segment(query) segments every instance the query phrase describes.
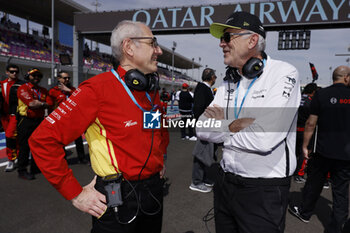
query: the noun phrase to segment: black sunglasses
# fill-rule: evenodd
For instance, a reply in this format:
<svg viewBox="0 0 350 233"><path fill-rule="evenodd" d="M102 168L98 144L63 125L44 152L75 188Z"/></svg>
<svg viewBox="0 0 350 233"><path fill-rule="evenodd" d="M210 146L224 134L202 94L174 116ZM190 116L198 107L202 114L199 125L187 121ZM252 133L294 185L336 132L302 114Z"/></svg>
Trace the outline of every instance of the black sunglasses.
<svg viewBox="0 0 350 233"><path fill-rule="evenodd" d="M153 40L149 43L145 42L143 42L148 44L150 45L154 48L157 48L159 45L157 41L157 38L155 37L130 37L130 39L137 39L135 40L142 39L150 39Z"/></svg>
<svg viewBox="0 0 350 233"><path fill-rule="evenodd" d="M42 77L43 79L43 75L41 74L35 74L31 76L36 77L37 77L41 79Z"/></svg>
<svg viewBox="0 0 350 233"><path fill-rule="evenodd" d="M224 32L223 37L222 35L220 39L221 43L223 41L227 43L229 43L231 40L232 36L237 35L236 39L239 36L252 34L251 32L247 32L237 33Z"/></svg>
<svg viewBox="0 0 350 233"><path fill-rule="evenodd" d="M19 71L17 70L9 70L9 73L14 74L15 73L19 73Z"/></svg>
<svg viewBox="0 0 350 233"><path fill-rule="evenodd" d="M69 77L58 77L64 79L69 80L72 78L68 76Z"/></svg>

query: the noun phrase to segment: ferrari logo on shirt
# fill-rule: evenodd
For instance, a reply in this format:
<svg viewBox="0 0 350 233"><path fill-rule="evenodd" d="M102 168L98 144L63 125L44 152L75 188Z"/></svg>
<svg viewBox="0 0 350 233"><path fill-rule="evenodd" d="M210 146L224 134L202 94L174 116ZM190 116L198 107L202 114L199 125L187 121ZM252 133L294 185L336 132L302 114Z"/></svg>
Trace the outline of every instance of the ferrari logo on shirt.
<svg viewBox="0 0 350 233"><path fill-rule="evenodd" d="M148 111L144 112L143 117L143 128L146 129L160 129L161 125L161 114L158 109L156 112L154 112Z"/></svg>

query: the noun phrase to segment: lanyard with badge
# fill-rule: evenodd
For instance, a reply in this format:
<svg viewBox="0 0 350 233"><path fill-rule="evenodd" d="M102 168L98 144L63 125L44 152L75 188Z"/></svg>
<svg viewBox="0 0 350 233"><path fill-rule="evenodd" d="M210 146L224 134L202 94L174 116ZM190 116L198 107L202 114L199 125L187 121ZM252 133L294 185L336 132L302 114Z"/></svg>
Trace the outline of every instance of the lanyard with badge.
<svg viewBox="0 0 350 233"><path fill-rule="evenodd" d="M37 90L33 87L34 88L31 88L38 98L38 100L41 100L41 90L39 90L41 89ZM27 82L26 84L28 86L29 86Z"/></svg>
<svg viewBox="0 0 350 233"><path fill-rule="evenodd" d="M238 113L237 111L238 107L237 106L238 101L238 97L240 82L241 80L238 81L235 95L234 110L235 119L239 119L238 118L241 112L243 105L248 94L251 88L255 82L259 77L260 76L256 76L251 82L249 85L247 90L246 91L239 108ZM264 65L264 67L266 63L266 59L263 60Z"/></svg>
<svg viewBox="0 0 350 233"><path fill-rule="evenodd" d="M234 106L235 104L234 109L235 119L238 119L239 115L241 111L245 100L252 86L257 79L259 77L255 77L251 82L249 85L247 90L241 102L241 104L238 112L237 114L237 109L238 95L239 91L240 81L238 81L236 90L235 99Z"/></svg>
<svg viewBox="0 0 350 233"><path fill-rule="evenodd" d="M117 72L113 69L111 71L117 79L123 86L126 91L131 99L134 103L141 111L145 112L148 110L146 110L140 106L140 105L137 101L134 96L131 92L129 88L126 84L120 77ZM149 111L152 111L157 108L158 105L154 105L152 102L151 98L148 92L146 92L146 96L150 103L152 107L153 108Z"/></svg>

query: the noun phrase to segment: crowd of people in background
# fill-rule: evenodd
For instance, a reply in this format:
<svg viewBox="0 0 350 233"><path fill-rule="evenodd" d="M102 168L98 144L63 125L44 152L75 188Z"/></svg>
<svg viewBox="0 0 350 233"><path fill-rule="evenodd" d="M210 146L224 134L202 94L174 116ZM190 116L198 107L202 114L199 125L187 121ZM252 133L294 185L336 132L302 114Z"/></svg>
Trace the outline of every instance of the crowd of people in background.
<svg viewBox="0 0 350 233"><path fill-rule="evenodd" d="M6 73L7 77L1 82L1 94L0 98L1 104L1 119L2 127L5 133L6 141L6 152L8 159L8 163L5 169L6 172L11 172L18 169L18 177L27 180L31 180L35 179L35 174L40 173L31 155L28 140L31 135L46 116L59 106L60 103L68 99L75 89L70 83L70 78L68 72L59 72L57 76L57 85L48 91L39 85L43 77L42 72L37 68L30 68L24 76L24 80L19 78L19 66L9 63L6 67ZM79 162L84 164L88 163L84 150L83 141L82 136L76 139L76 146Z"/></svg>

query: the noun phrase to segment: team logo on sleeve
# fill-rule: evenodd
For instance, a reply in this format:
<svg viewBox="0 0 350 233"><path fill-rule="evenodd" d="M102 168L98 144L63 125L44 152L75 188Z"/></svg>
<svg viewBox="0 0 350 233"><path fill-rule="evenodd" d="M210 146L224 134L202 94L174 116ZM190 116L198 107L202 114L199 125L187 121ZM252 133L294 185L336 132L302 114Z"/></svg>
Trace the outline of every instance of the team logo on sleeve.
<svg viewBox="0 0 350 233"><path fill-rule="evenodd" d="M161 114L158 109L156 112L148 111L144 112L143 117L143 128L146 129L160 129L161 127Z"/></svg>
<svg viewBox="0 0 350 233"><path fill-rule="evenodd" d="M81 90L82 89L78 88L71 94L74 96L78 95L81 91Z"/></svg>

